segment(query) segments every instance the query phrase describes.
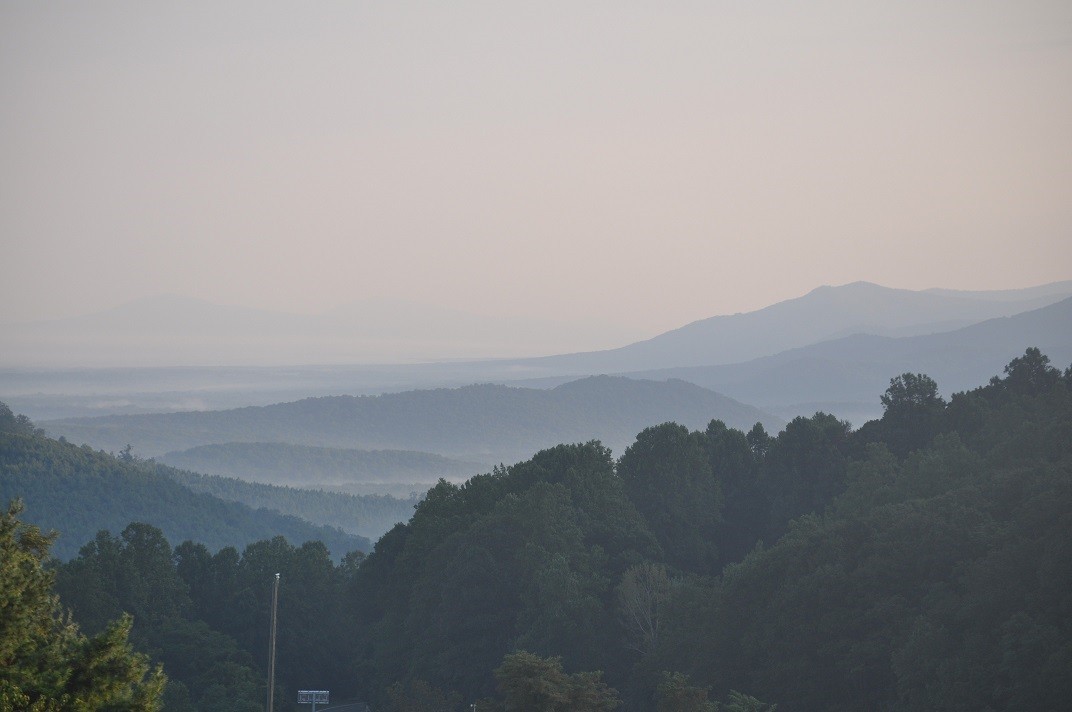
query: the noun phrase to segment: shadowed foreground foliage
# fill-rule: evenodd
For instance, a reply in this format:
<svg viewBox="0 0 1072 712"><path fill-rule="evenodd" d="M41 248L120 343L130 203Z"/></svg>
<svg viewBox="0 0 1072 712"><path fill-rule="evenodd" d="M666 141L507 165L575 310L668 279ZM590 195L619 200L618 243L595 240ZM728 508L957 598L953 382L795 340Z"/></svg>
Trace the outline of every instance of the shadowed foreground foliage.
<svg viewBox="0 0 1072 712"><path fill-rule="evenodd" d="M31 710L35 712L49 712L63 710L101 710L147 712L158 709L166 680L159 666L151 672L147 656L132 652L127 640L131 625L130 616L124 616L110 624L98 635L88 639L64 613L57 598L52 592L53 574L43 568L52 537L43 534L36 527L19 522L21 504L16 501L0 517L0 710Z"/></svg>

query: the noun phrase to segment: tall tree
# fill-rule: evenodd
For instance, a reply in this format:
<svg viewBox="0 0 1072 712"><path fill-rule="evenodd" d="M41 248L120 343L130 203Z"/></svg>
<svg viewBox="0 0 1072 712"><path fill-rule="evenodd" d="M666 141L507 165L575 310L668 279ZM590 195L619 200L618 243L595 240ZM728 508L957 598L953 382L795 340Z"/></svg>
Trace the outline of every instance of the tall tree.
<svg viewBox="0 0 1072 712"><path fill-rule="evenodd" d="M784 533L789 521L804 514L820 511L844 489L847 466L847 458L844 452L849 435L849 424L829 414L818 412L810 418L798 417L792 420L771 444L764 460L762 478L765 495L770 503L769 519L764 541L773 542Z"/></svg>
<svg viewBox="0 0 1072 712"><path fill-rule="evenodd" d="M128 642L131 619L124 616L93 638L86 638L62 610L58 598L52 593L53 575L43 567L53 537L18 520L22 505L16 501L0 517L0 710L29 710L45 712L73 709L114 710L118 712L147 712L159 709L166 680L161 667L150 672L148 658L132 651Z"/></svg>
<svg viewBox="0 0 1072 712"><path fill-rule="evenodd" d="M1012 360L1004 369L1005 379L993 378L991 385L998 385L1006 391L1020 395L1035 396L1050 390L1061 379L1061 372L1050 365L1050 359L1036 347L1026 348L1025 354Z"/></svg>
<svg viewBox="0 0 1072 712"><path fill-rule="evenodd" d="M144 523L130 523L117 538L106 531L100 531L94 539L82 547L79 557L60 568L57 580L57 590L85 628L91 632L102 629L112 619L125 612L134 616L139 628L152 617L180 615L190 604L187 586L176 573L171 547L159 529Z"/></svg>
<svg viewBox="0 0 1072 712"><path fill-rule="evenodd" d="M643 430L626 450L618 463L618 472L624 483L629 497L646 521L662 547L669 563L689 571L712 573L719 562L716 541L723 503L722 491L713 473L704 435L675 423L667 423Z"/></svg>
<svg viewBox="0 0 1072 712"><path fill-rule="evenodd" d="M662 613L670 595L670 582L664 565L644 562L626 571L617 589L619 617L625 630L627 643L630 648L643 655L652 651L658 643Z"/></svg>
<svg viewBox="0 0 1072 712"><path fill-rule="evenodd" d="M764 524L770 504L763 492L760 479L761 465L772 440L758 422L747 435L738 430L729 428L720 420L711 420L704 434L712 470L720 485L725 502L718 534L720 564L738 561L764 536Z"/></svg>
<svg viewBox="0 0 1072 712"><path fill-rule="evenodd" d="M929 444L938 433L942 413L946 406L944 399L938 393L938 385L933 379L921 373L904 373L891 380L889 387L880 398L884 411L881 421L881 438L892 452L901 458Z"/></svg>

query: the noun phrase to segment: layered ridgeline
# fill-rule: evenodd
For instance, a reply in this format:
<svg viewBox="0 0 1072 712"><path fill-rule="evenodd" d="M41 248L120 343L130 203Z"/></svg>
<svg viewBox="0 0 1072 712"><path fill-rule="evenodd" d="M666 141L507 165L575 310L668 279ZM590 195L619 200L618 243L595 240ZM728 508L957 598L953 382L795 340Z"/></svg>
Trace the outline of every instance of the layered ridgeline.
<svg viewBox="0 0 1072 712"><path fill-rule="evenodd" d="M442 482L419 504L411 520L381 537L371 555L334 564L316 544L296 549L280 539L213 554L191 542L174 548L145 526L98 538L60 572L60 592L78 615L100 620L128 609L144 624L142 640L186 686L189 709L214 709L202 690L210 668L246 710L258 704L248 669L264 675L267 649L264 623L273 571L284 572L280 609L287 610L276 671L286 699L298 688L330 688L334 699L358 697L386 709L511 710L525 689L546 697L548 709L580 712L620 708L711 710L710 700L729 700L725 709L767 709L749 695L788 710L1063 709L1072 688L1072 377L1072 368L1060 372L1032 348L988 385L944 399L930 377L909 372L893 379L881 400L884 416L856 430L826 414L796 418L775 436L758 426L744 433L715 420L699 431L669 422L642 430L617 461L598 442L557 446L459 485ZM183 655L200 647L224 661L212 668L209 654ZM151 582L167 595L145 596Z"/></svg>
<svg viewBox="0 0 1072 712"><path fill-rule="evenodd" d="M530 320L461 314L437 307L387 303L358 305L319 315L295 315L221 305L173 296L150 298L94 314L46 322L4 324L0 334L6 365L37 368L43 366L98 367L284 364L392 363L451 359L455 363L442 369L438 379L465 371L465 382L507 378L518 368L521 376L613 373L658 368L737 363L856 333L895 337L936 333L1035 309L1072 296L1072 281L1030 288L1000 291L905 290L858 282L834 287L822 286L804 295L747 313L708 317L633 344L637 332L605 323L536 323ZM318 368L298 372L289 368L273 375L300 380L307 389L327 374ZM596 348L601 343L624 347L517 361L518 357L558 352L584 343ZM487 358L512 359L485 363L476 369L457 360ZM235 379L226 376L220 385L235 386ZM214 397L203 390L197 397Z"/></svg>
<svg viewBox="0 0 1072 712"><path fill-rule="evenodd" d="M263 483L306 487L323 487L337 489L362 485L371 489L379 485L382 491L407 494L414 490L422 492L439 479L463 479L479 472L484 466L478 463L459 461L428 453L392 450L359 450L305 446L286 443L246 443L242 442L200 446L181 451L166 453L155 458L159 462L190 471Z"/></svg>
<svg viewBox="0 0 1072 712"><path fill-rule="evenodd" d="M969 388L1002 368L1024 343L1033 343L1059 363L1072 361L1072 299L1065 299L1049 305L1006 317L996 318L949 331L897 337L864 331L740 363L663 369L630 373L631 377L656 379L677 378L701 385L784 416L818 410L833 412L858 424L882 414L872 394L883 388L891 373L922 370L938 380L946 394Z"/></svg>
<svg viewBox="0 0 1072 712"><path fill-rule="evenodd" d="M27 419L13 416L7 406L0 403L0 502L21 498L25 504L24 518L46 530L54 529L60 532L52 552L62 560L74 556L81 545L101 530L119 531L132 522L150 522L176 541L195 539L215 550L225 546L243 546L254 541L281 535L294 542L322 540L336 556L370 547L369 539L331 527L323 526L273 510L252 507L193 490L181 484L182 474L155 463L137 461L127 452L118 456L48 438Z"/></svg>
<svg viewBox="0 0 1072 712"><path fill-rule="evenodd" d="M673 367L706 366L739 363L857 334L897 338L949 332L988 320L1009 317L1044 307L1072 297L1072 280L1026 289L996 291L912 290L890 288L866 282L816 288L805 295L750 312L706 318L640 342L610 350L546 357L526 363L562 373L619 373ZM1024 342L999 344L1014 354Z"/></svg>
<svg viewBox="0 0 1072 712"><path fill-rule="evenodd" d="M348 449L419 451L483 464L485 470L496 464L518 460L549 444L597 439L620 451L638 431L650 424L672 420L699 428L715 417L735 427L747 428L759 421L774 430L782 422L752 407L684 381L646 381L602 376L582 379L548 390L477 384L455 389L433 389L375 396L344 396L315 398L269 406L219 411L120 416L53 421L43 424L51 434L116 452L130 443L141 456L152 456L207 444L275 442ZM384 471L384 478L406 475Z"/></svg>
<svg viewBox="0 0 1072 712"><path fill-rule="evenodd" d="M312 523L333 527L374 541L396 524L409 520L418 501L430 485L422 483L409 483L406 488L417 488L404 497L385 495L355 495L340 491L263 484L236 478L205 474L167 467L158 467L157 471L196 492L206 493L228 502L239 502L254 509L268 509L295 516Z"/></svg>
<svg viewBox="0 0 1072 712"><path fill-rule="evenodd" d="M1072 360L1072 285L1064 282L1029 289L994 292L908 291L864 283L819 288L803 296L748 313L712 317L619 349L543 358L364 366L315 366L276 368L231 367L49 370L41 367L0 368L0 398L37 420L103 415L223 409L294 401L313 396L375 394L493 382L546 388L593 374L613 374L657 380L680 378L747 403L787 420L820 409L859 424L880 415L874 395L883 389L890 374L909 370L930 372L949 394L985 381L1028 343L1037 345L1057 362ZM196 443L145 451L151 455L193 447ZM167 319L163 313L153 326L136 333L155 333ZM504 462L527 455L532 449L501 458ZM335 447L368 449L373 446L344 443ZM560 434L560 440L582 439L582 434ZM116 451L125 441L100 445ZM607 444L619 450L608 435L598 434ZM0 339L13 336L11 330L0 330ZM95 329L96 338L114 331ZM672 412L659 417L684 420ZM658 419L654 413L638 427ZM552 441L530 443L536 449Z"/></svg>

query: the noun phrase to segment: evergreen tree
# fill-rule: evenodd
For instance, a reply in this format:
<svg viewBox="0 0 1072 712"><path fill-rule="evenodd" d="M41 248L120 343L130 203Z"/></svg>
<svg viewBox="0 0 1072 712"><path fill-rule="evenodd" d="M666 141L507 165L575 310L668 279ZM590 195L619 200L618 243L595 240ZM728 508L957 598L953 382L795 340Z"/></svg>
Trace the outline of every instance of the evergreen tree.
<svg viewBox="0 0 1072 712"><path fill-rule="evenodd" d="M21 503L16 500L0 518L0 711L27 710L46 712L65 710L111 710L115 712L147 712L159 709L166 680L161 667L150 672L148 658L132 651L127 639L132 620L126 615L92 638L86 638L62 610L58 598L52 593L53 575L43 567L54 535L45 535L36 527L19 522Z"/></svg>

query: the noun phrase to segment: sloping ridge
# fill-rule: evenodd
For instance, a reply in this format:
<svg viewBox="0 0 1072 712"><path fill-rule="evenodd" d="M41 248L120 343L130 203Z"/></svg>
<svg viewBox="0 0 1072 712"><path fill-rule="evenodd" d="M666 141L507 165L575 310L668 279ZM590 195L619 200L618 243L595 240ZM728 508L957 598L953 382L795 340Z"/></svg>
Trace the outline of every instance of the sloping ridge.
<svg viewBox="0 0 1072 712"><path fill-rule="evenodd" d="M1072 295L1072 281L1021 290L976 293L941 290L915 291L889 288L866 282L820 287L805 295L752 312L703 319L649 339L612 350L573 354L526 360L528 364L551 370L574 372L628 372L659 368L720 365L743 362L857 333L885 336L913 336L949 331L992 318L1010 316L1047 305Z"/></svg>
<svg viewBox="0 0 1072 712"><path fill-rule="evenodd" d="M241 548L252 542L283 534L296 545L309 540L323 540L337 557L353 549L368 550L369 540L269 509L258 509L191 490L168 476L169 468L149 463L126 463L108 455L43 437L0 432L0 498L4 501L18 497L25 501L27 519L46 529L57 529L61 534L52 553L60 558L72 558L81 546L103 528L117 533L132 522L148 522L161 529L174 545L188 538L205 544L214 551L226 545Z"/></svg>
<svg viewBox="0 0 1072 712"><path fill-rule="evenodd" d="M671 420L693 427L703 427L712 419L721 419L731 426L747 428L757 422L777 431L781 421L757 409L685 381L658 383L603 376L584 379L547 390L481 384L454 389L422 390L376 396L336 396L234 410L74 419L41 423L50 433L116 451L129 443L144 457L211 443L242 442L282 442L326 447L415 450L490 464L520 460L543 448L564 442L580 442L597 439L619 452L644 427Z"/></svg>
<svg viewBox="0 0 1072 712"><path fill-rule="evenodd" d="M1072 297L1057 303L1013 316L992 319L950 332L898 338L861 334L832 340L737 364L639 371L628 375L639 378L680 378L778 412L792 403L852 401L871 401L878 411L877 395L886 389L890 378L904 372L923 372L935 379L945 394L966 389L1000 374L1004 366L1028 347L1037 346L1061 369L1072 363Z"/></svg>

